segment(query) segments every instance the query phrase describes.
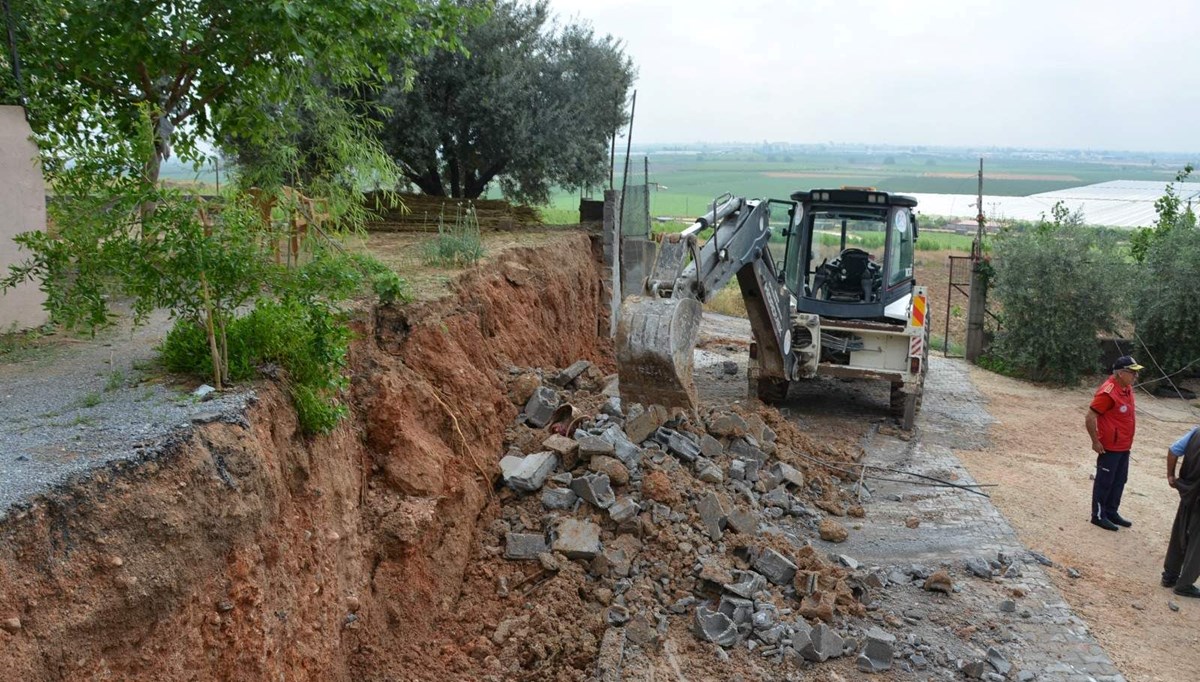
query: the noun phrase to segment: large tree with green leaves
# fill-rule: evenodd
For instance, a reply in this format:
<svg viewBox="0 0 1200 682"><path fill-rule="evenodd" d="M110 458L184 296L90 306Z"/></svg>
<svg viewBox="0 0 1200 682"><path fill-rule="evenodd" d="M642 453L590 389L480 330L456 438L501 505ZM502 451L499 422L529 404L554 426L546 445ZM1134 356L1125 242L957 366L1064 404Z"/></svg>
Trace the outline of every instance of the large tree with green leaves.
<svg viewBox="0 0 1200 682"><path fill-rule="evenodd" d="M433 47L451 48L462 12L452 4L435 0L369 0L350 2L311 0L10 0L16 39L33 126L50 149L138 137L142 126L152 127L154 150L144 161L145 180L156 182L161 162L174 151L183 159L197 160L208 151L201 141L224 136L264 143L284 139L264 104L287 106L297 101L323 97L329 90L314 85L318 80L339 87L380 82L392 69L408 79L413 57Z"/></svg>
<svg viewBox="0 0 1200 682"><path fill-rule="evenodd" d="M461 38L465 51L438 49L415 61L416 76L411 89L401 88L399 78L378 97L393 112L384 121L382 140L386 149L397 160L405 177L429 195L477 198L495 181L510 199L544 202L553 186L577 187L598 184L604 179L611 135L627 121L625 102L634 77L634 67L619 43L610 36L598 37L588 25L555 25L545 0L528 3L512 0L499 0L489 19L468 29ZM464 10L482 5L481 0L457 0Z"/></svg>

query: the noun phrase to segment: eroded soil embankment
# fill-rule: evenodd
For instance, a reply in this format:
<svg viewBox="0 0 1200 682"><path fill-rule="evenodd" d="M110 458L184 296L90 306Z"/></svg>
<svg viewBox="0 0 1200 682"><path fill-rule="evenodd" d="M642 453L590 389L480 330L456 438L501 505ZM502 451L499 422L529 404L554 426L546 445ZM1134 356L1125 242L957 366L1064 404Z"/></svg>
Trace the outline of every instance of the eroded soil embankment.
<svg viewBox="0 0 1200 682"><path fill-rule="evenodd" d="M398 652L409 651L456 602L504 435L517 410L504 392L510 366L563 366L582 357L607 365L610 351L597 336L599 281L587 237L570 233L542 248L510 251L455 283L455 296L401 310L382 310L360 320L352 353L354 416L328 437L302 438L287 400L275 386L264 386L242 424L212 423L187 430L170 446L142 460L106 469L10 514L0 527L0 661L6 678L28 680L93 679L400 679Z"/></svg>

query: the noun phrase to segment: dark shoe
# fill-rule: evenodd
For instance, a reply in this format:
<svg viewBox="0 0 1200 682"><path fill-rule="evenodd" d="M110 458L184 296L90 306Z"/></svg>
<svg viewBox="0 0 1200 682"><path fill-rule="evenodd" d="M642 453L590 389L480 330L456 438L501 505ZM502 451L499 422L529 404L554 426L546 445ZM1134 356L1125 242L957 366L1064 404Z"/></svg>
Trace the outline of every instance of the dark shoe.
<svg viewBox="0 0 1200 682"><path fill-rule="evenodd" d="M1111 522L1119 526L1128 528L1132 526L1132 522L1122 517L1116 513L1110 513L1107 517Z"/></svg>
<svg viewBox="0 0 1200 682"><path fill-rule="evenodd" d="M1174 595L1193 598L1200 598L1200 590L1194 585L1187 585L1189 586L1177 587L1173 590Z"/></svg>
<svg viewBox="0 0 1200 682"><path fill-rule="evenodd" d="M1161 580L1162 586L1168 588L1173 588L1177 584L1178 576L1170 576L1164 575Z"/></svg>
<svg viewBox="0 0 1200 682"><path fill-rule="evenodd" d="M1120 529L1117 525L1105 518L1091 518L1091 523L1104 529L1112 531L1116 531Z"/></svg>

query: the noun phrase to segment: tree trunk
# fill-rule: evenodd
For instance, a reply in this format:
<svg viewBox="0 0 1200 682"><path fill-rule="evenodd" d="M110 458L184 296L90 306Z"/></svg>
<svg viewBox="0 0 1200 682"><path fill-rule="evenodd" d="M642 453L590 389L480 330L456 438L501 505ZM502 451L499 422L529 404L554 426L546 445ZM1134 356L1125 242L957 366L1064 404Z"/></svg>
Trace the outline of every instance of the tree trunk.
<svg viewBox="0 0 1200 682"><path fill-rule="evenodd" d="M501 160L495 162L477 175L469 178L464 189L464 197L470 199L476 199L486 190L488 185L506 166L507 160Z"/></svg>

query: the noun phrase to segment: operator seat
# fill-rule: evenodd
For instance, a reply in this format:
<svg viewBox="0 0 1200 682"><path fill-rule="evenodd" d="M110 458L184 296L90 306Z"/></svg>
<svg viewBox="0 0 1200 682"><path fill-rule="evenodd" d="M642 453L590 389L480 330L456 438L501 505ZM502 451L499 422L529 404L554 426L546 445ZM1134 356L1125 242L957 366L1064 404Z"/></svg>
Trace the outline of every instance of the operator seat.
<svg viewBox="0 0 1200 682"><path fill-rule="evenodd" d="M849 302L873 301L878 268L870 259L870 255L861 249L851 247L843 250L836 261L830 264L835 268L829 280L829 300Z"/></svg>

